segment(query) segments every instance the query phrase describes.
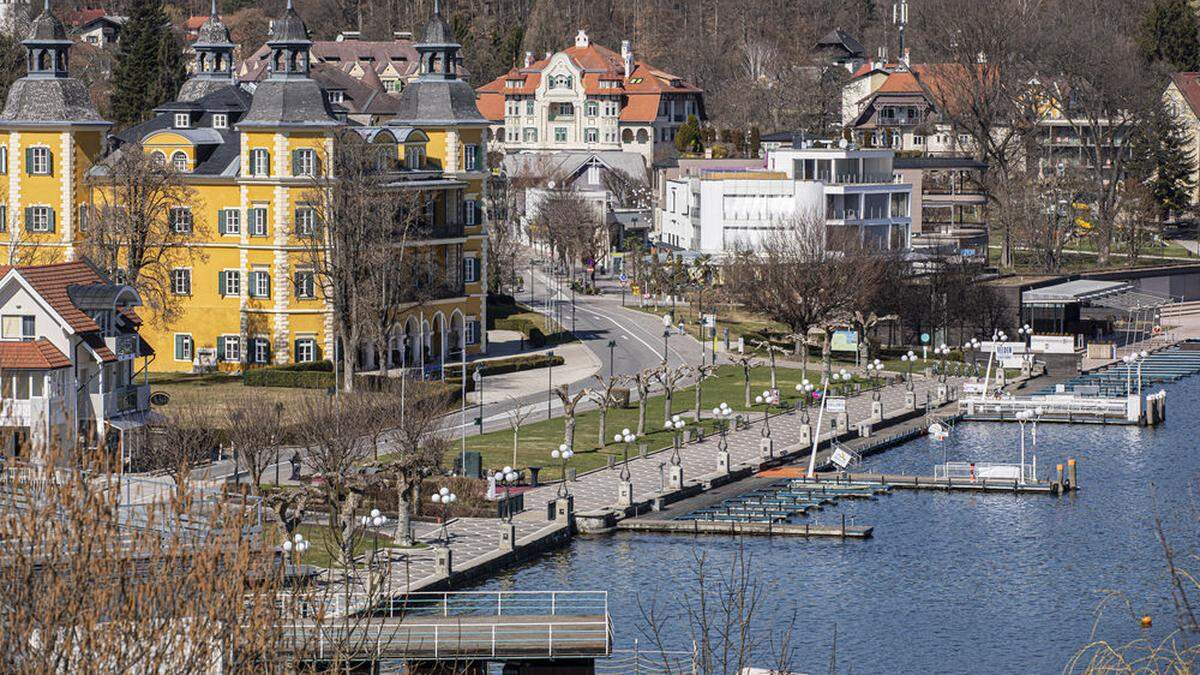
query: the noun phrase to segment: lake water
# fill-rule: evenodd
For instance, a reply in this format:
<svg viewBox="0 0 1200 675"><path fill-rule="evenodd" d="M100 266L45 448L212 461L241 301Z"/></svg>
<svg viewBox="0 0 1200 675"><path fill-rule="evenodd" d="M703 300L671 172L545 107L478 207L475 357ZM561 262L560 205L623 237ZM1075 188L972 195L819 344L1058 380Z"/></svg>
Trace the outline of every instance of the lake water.
<svg viewBox="0 0 1200 675"><path fill-rule="evenodd" d="M645 629L638 602L696 588L690 571L700 551L714 564L729 566L743 545L757 579L772 587L752 627L764 635L783 616L797 613L794 669L827 673L836 623L839 672L1059 673L1077 651L1095 636L1118 644L1140 638L1160 641L1176 628L1164 556L1153 527L1156 511L1181 558L1197 554L1197 487L1200 377L1168 386L1168 421L1158 428L1039 425L1039 473L1070 457L1079 458L1080 493L1065 497L899 491L871 502L844 501L815 516L817 522L836 522L844 512L856 523L876 526L873 539L860 541L629 534L577 539L568 547L487 581L481 589L608 589L617 648L629 648ZM961 424L943 444L924 438L864 461L863 470L928 474L943 460L1016 461L1019 436L1017 424ZM689 649L692 637L685 621L668 627L675 648ZM1154 627L1142 630L1136 617L1152 615ZM1100 611L1104 598L1118 592Z"/></svg>

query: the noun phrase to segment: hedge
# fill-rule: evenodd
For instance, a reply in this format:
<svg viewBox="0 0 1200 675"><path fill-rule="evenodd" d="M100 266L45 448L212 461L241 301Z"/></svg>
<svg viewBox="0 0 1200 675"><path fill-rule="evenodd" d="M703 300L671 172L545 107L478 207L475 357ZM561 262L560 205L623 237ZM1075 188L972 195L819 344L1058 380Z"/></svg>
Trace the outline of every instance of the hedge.
<svg viewBox="0 0 1200 675"><path fill-rule="evenodd" d="M249 369L243 375L244 386L326 389L335 386L335 380L332 361L325 361L287 364Z"/></svg>
<svg viewBox="0 0 1200 675"><path fill-rule="evenodd" d="M556 355L552 356L545 354L531 354L479 362L483 367L482 376L489 376L563 365L566 361L560 356ZM446 381L461 390L462 382L461 373L462 369L461 365L447 365L444 370ZM467 381L467 391L474 391L473 377ZM474 368L472 364L468 364L468 373L473 376Z"/></svg>

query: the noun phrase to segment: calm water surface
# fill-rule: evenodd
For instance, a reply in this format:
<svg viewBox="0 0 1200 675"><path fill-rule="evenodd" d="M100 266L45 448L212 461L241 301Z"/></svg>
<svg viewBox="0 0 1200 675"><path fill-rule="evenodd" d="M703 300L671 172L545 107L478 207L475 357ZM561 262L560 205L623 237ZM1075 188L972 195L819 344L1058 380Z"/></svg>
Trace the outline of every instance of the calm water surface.
<svg viewBox="0 0 1200 675"><path fill-rule="evenodd" d="M1157 511L1172 542L1187 555L1197 552L1195 481L1200 474L1199 378L1168 387L1168 422L1159 428L1042 425L1039 429L1039 471L1069 457L1079 458L1081 492L1071 497L901 492L869 502L843 502L814 517L817 522L835 522L844 512L857 523L875 525L875 537L865 541L835 541L628 534L576 539L570 546L487 582L481 589L608 589L618 649L644 635L639 601L694 587L689 571L699 550L726 567L743 544L758 578L773 586L754 629L768 631L779 614L799 613L794 668L826 672L837 624L837 657L842 672L1058 672L1093 635L1115 642L1168 636L1175 624L1163 556L1152 525ZM1017 424L961 424L946 443L922 439L865 461L863 470L927 474L945 457L950 460L1016 461L1019 433ZM670 628L680 649L691 647L687 625ZM1133 614L1154 616L1153 629L1139 629ZM1128 601L1112 601L1098 614L1102 599L1115 590Z"/></svg>

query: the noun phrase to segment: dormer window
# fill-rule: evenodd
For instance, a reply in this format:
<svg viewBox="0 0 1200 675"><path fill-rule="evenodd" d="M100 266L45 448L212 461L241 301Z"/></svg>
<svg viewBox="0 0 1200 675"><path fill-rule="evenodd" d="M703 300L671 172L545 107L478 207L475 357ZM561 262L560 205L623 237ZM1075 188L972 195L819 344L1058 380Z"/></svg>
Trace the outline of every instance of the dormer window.
<svg viewBox="0 0 1200 675"><path fill-rule="evenodd" d="M573 79L570 75L560 74L551 77L550 84L550 89L557 89L559 88L572 89Z"/></svg>
<svg viewBox="0 0 1200 675"><path fill-rule="evenodd" d="M406 144L405 149L405 164L406 168L415 170L423 167L425 163L425 148L424 144L418 143Z"/></svg>
<svg viewBox="0 0 1200 675"><path fill-rule="evenodd" d="M187 113L176 113L174 116L174 127L184 129L190 127L190 115Z"/></svg>
<svg viewBox="0 0 1200 675"><path fill-rule="evenodd" d="M344 92L340 90L330 90L327 92L327 96L330 103L342 103L344 100Z"/></svg>
<svg viewBox="0 0 1200 675"><path fill-rule="evenodd" d="M224 113L215 113L212 117L212 127L215 129L228 129L228 115Z"/></svg>

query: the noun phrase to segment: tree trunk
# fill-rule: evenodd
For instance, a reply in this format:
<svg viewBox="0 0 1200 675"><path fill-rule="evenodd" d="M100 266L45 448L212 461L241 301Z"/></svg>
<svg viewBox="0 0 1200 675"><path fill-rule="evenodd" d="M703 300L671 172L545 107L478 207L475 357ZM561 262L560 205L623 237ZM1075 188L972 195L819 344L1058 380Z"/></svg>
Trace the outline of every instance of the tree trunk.
<svg viewBox="0 0 1200 675"><path fill-rule="evenodd" d="M748 409L751 405L751 369L748 367L744 367L744 404Z"/></svg>
<svg viewBox="0 0 1200 675"><path fill-rule="evenodd" d="M776 365L774 352L769 345L768 349L770 353L770 388L773 390L777 389Z"/></svg>
<svg viewBox="0 0 1200 675"><path fill-rule="evenodd" d="M701 421L702 405L702 381L703 377L702 375L698 375L695 385L695 420L697 423Z"/></svg>
<svg viewBox="0 0 1200 675"><path fill-rule="evenodd" d="M670 422L671 418L673 403L673 389L669 383L665 383L664 414L664 424Z"/></svg>
<svg viewBox="0 0 1200 675"><path fill-rule="evenodd" d="M398 495L396 535L395 540L400 541L403 546L412 546L413 542L411 536L411 503L408 486L405 485L405 481L397 480Z"/></svg>
<svg viewBox="0 0 1200 675"><path fill-rule="evenodd" d="M801 347L802 375L802 380L807 380L807 367L809 358L808 347L807 343L803 343Z"/></svg>
<svg viewBox="0 0 1200 675"><path fill-rule="evenodd" d="M565 433L565 437L564 441L569 448L573 448L573 444L576 425L576 420L573 407L572 410L566 415L564 429Z"/></svg>
<svg viewBox="0 0 1200 675"><path fill-rule="evenodd" d="M607 406L600 406L599 411L599 447L604 448L607 443Z"/></svg>
<svg viewBox="0 0 1200 675"><path fill-rule="evenodd" d="M645 421L646 415L647 397L639 392L637 435L644 435L645 431Z"/></svg>
<svg viewBox="0 0 1200 675"><path fill-rule="evenodd" d="M348 393L353 392L353 376L356 366L357 347L358 341L356 335L351 335L344 325L338 334L342 337L342 371L341 375L343 379L341 386L342 391ZM336 353L337 343L335 340L334 347Z"/></svg>
<svg viewBox="0 0 1200 675"><path fill-rule="evenodd" d="M827 329L822 344L822 364L824 381L827 382L830 380L832 364L831 363L831 334Z"/></svg>

